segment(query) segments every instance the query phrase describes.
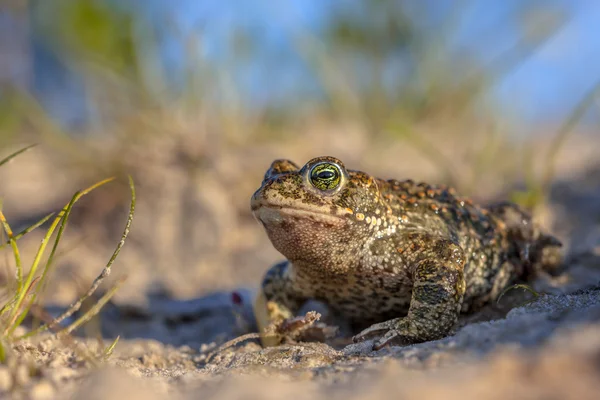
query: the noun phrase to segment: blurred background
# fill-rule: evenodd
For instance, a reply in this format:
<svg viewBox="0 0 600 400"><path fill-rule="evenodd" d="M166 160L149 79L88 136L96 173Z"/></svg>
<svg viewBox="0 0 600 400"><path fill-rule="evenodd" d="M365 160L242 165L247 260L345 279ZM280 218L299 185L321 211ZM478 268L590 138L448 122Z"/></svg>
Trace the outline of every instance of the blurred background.
<svg viewBox="0 0 600 400"><path fill-rule="evenodd" d="M105 264L119 240L128 211L129 193L125 177L132 174L139 194L132 232L114 268L114 277L130 276L116 301L143 304L151 292L189 299L215 290L258 285L265 270L280 258L249 211L249 200L273 158L289 158L301 165L315 156L332 155L341 158L347 166L385 178L424 180L454 185L461 192L482 201L510 198L531 209L542 224L556 232L569 245L589 246L588 240L600 242L600 234L577 237L580 221L600 221L600 212L591 217L584 204L559 197L575 184L569 193L598 188L600 143L598 131L600 104L595 95L600 81L599 1L367 0L242 0L237 1L153 0L0 0L0 158L27 144L40 144L0 169L0 195L5 213L16 231L66 204L75 191L113 174L120 180L97 190L78 203L64 241L47 300L66 305L85 289ZM43 232L35 232L22 240L23 259L30 260ZM12 257L4 249L3 263L9 267ZM582 213L579 220L568 212L576 208ZM8 269L2 279L13 279Z"/></svg>

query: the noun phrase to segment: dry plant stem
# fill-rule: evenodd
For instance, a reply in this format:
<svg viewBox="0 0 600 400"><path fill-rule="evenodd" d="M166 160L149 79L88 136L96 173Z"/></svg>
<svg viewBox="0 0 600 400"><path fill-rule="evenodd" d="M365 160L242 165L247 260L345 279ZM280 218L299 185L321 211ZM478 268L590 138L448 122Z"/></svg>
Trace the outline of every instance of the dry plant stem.
<svg viewBox="0 0 600 400"><path fill-rule="evenodd" d="M70 305L66 311L50 323L45 324L23 336L19 337L18 340L33 336L46 330L51 329L72 315L80 309L84 301L92 295L97 289L104 279L110 275L112 265L122 248L129 233L135 209L135 204L136 200L135 193L135 189L132 178L129 176L129 183L132 197L129 214L125 228L120 241L111 258L98 277L96 277L89 290L80 298L74 303Z"/></svg>
<svg viewBox="0 0 600 400"><path fill-rule="evenodd" d="M262 336L258 333L248 333L235 338L228 341L224 343L220 346L208 354L205 363L209 363L212 358L219 353L244 341L252 339L260 339Z"/></svg>
<svg viewBox="0 0 600 400"><path fill-rule="evenodd" d="M116 292L125 281L127 278L123 277L104 295L83 315L66 328L57 333L58 336L62 336L66 334L71 334L75 330L85 323L92 319L96 315L97 315L104 305L113 297Z"/></svg>
<svg viewBox="0 0 600 400"><path fill-rule="evenodd" d="M9 238L9 242L12 248L15 259L16 269L17 292L21 292L23 285L23 272L22 268L20 255L16 241L11 228L6 219L2 211L0 209L0 222L2 223L4 230Z"/></svg>

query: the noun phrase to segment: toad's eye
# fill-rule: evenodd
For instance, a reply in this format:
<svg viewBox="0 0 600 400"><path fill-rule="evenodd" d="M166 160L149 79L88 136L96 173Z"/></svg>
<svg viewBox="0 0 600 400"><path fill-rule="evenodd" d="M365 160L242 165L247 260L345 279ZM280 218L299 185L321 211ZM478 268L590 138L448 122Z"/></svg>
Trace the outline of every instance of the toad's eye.
<svg viewBox="0 0 600 400"><path fill-rule="evenodd" d="M336 189L340 185L341 179L341 171L339 166L335 164L331 163L321 163L316 165L311 169L310 176L310 181L313 186L320 190L326 191Z"/></svg>

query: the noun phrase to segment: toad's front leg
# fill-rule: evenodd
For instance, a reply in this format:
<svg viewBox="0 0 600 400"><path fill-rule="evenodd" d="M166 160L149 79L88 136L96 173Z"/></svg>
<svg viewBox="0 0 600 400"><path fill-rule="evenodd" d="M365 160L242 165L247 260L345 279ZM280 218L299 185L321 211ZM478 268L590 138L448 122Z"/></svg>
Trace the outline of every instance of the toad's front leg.
<svg viewBox="0 0 600 400"><path fill-rule="evenodd" d="M265 335L265 329L274 323L280 323L295 316L302 305L306 302L307 298L300 290L304 288L295 281L291 272L291 266L288 260L277 264L270 269L266 274L263 280L262 285L254 304L254 311L262 342L264 347L273 346L280 344L279 338L269 335Z"/></svg>
<svg viewBox="0 0 600 400"><path fill-rule="evenodd" d="M379 337L374 344L374 350L378 350L390 343L409 344L439 339L446 336L456 323L459 315L465 291L464 269L465 257L461 248L449 240L422 237L418 238L419 244L428 244L424 247L416 246L418 250L408 257L414 262L413 285L410 307L407 316L372 325L354 337L354 342L374 337Z"/></svg>

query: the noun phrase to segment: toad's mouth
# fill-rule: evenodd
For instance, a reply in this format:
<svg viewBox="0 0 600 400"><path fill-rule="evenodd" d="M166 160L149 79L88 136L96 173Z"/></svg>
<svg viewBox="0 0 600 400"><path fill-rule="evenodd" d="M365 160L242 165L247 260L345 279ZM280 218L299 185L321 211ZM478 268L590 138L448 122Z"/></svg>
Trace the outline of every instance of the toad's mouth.
<svg viewBox="0 0 600 400"><path fill-rule="evenodd" d="M340 216L322 212L295 207L267 204L259 204L252 208L255 217L264 223L277 223L285 221L291 218L335 225L340 225L345 223L344 219Z"/></svg>

